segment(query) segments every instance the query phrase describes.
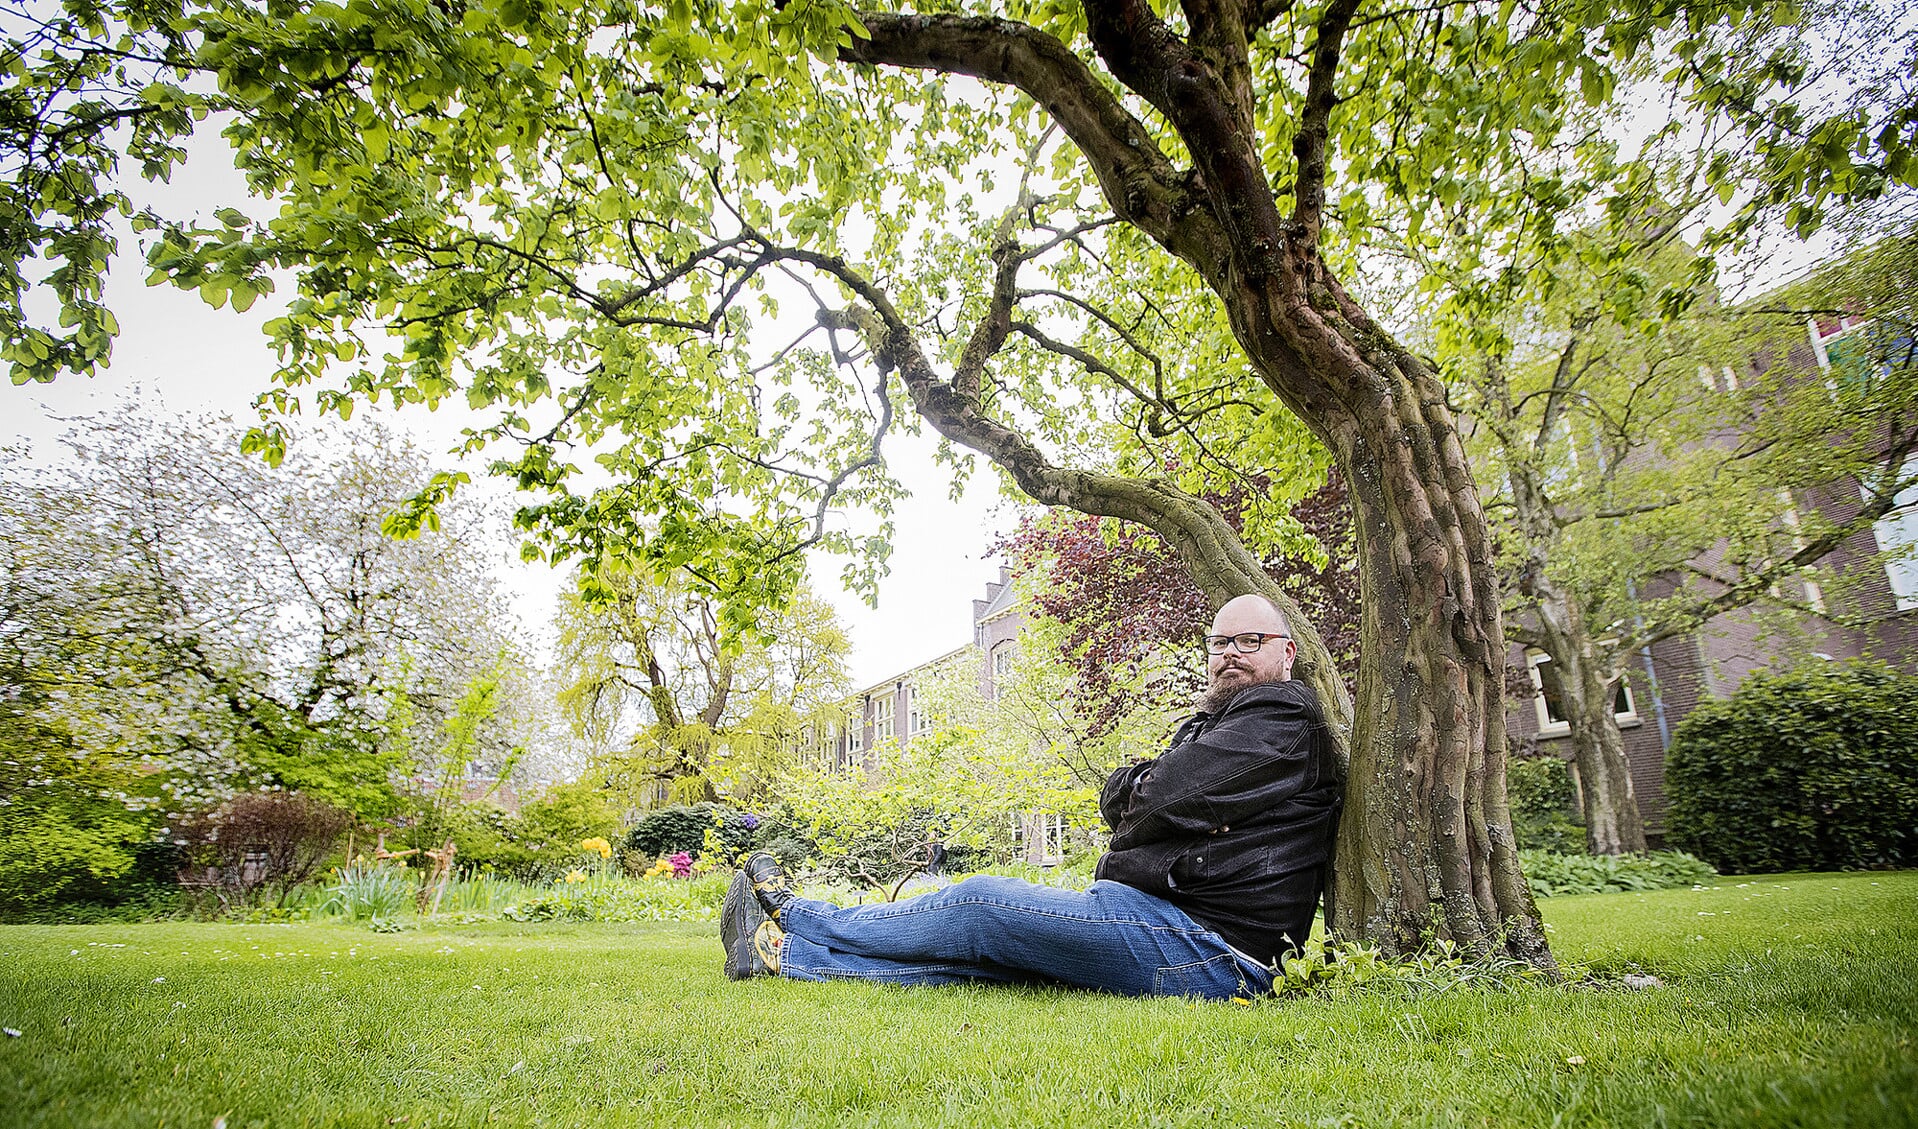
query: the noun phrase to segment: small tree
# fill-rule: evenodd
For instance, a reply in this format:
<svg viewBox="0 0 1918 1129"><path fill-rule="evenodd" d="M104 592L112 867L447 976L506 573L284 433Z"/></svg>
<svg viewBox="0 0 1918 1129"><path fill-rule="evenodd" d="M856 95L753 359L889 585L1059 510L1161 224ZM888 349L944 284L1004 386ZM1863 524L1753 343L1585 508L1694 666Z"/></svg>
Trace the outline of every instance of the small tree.
<svg viewBox="0 0 1918 1129"><path fill-rule="evenodd" d="M1093 736L1106 732L1136 709L1183 711L1204 687L1203 663L1189 661L1213 611L1209 601L1165 539L1145 527L1057 510L1028 515L1002 546L1019 565L1034 618L1052 621L1061 628L1044 641L1066 668L1071 686L1063 698ZM1260 563L1274 584L1291 596L1316 626L1340 671L1349 679L1357 669L1360 611L1356 545L1342 480L1334 470L1324 486L1276 517L1266 515L1249 486L1211 499L1240 530L1248 523L1278 526L1248 540L1272 545Z"/></svg>
<svg viewBox="0 0 1918 1129"><path fill-rule="evenodd" d="M848 690L845 661L850 645L830 605L802 588L784 609L770 609L756 631L743 631L723 620L714 601L679 582L656 582L628 568L604 567L582 578L579 592L569 597L560 617L560 659L573 678L559 696L577 731L594 746L597 771L636 805L651 803L653 786L664 783L679 802L761 798L800 742L802 730L836 708Z"/></svg>

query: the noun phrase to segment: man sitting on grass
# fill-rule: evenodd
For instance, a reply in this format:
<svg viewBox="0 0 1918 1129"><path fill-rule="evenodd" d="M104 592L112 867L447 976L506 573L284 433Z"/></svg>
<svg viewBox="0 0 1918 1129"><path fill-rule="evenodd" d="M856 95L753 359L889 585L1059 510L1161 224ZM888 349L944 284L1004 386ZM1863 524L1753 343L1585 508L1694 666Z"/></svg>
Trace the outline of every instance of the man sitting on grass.
<svg viewBox="0 0 1918 1129"><path fill-rule="evenodd" d="M906 902L842 907L795 897L777 860L762 851L748 858L726 894L720 925L730 979L774 974L803 980L860 979L906 984L945 984L962 982L1059 983L1126 994L1230 998L1268 991L1275 958L1306 940L1320 896L1341 794L1341 776L1314 692L1289 678L1296 649L1283 618L1267 599L1241 595L1219 610L1207 639L1209 686L1196 714L1179 728L1162 757L1117 769L1103 788L1100 808L1114 835L1087 891L1063 890L1009 878L977 876Z"/></svg>

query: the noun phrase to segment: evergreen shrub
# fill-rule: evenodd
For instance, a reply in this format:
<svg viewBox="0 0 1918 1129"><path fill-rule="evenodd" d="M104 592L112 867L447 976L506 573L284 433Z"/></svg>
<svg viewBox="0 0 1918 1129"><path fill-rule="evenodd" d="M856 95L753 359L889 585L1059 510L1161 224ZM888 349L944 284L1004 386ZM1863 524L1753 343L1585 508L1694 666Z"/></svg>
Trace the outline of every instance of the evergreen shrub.
<svg viewBox="0 0 1918 1129"><path fill-rule="evenodd" d="M1508 796L1514 835L1520 847L1566 853L1581 853L1586 847L1585 829L1574 817L1575 797L1567 762L1552 754L1515 756L1508 761L1507 776Z"/></svg>
<svg viewBox="0 0 1918 1129"><path fill-rule="evenodd" d="M702 802L694 805L676 805L651 812L641 818L627 833L625 845L634 854L651 857L660 857L682 851L699 858L705 848L707 831L715 830L729 862L761 845L763 825L758 815L709 802Z"/></svg>
<svg viewBox="0 0 1918 1129"><path fill-rule="evenodd" d="M1908 867L1918 864L1918 679L1876 662L1811 665L1782 675L1752 675L1731 698L1702 703L1678 728L1667 756L1668 840L1731 873Z"/></svg>

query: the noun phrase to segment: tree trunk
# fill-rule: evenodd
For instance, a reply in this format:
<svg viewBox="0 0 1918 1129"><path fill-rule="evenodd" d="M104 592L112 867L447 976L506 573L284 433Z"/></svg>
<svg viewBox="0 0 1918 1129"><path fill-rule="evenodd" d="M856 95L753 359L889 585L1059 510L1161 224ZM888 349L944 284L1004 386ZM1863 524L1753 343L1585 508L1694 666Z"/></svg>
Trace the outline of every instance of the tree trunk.
<svg viewBox="0 0 1918 1129"><path fill-rule="evenodd" d="M1586 826L1588 851L1599 856L1644 852L1648 847L1614 706L1621 672L1612 669L1581 644L1590 640L1577 607L1557 589L1542 585L1547 594L1537 605L1540 616L1539 649L1551 660L1541 678L1552 678L1557 694L1559 710L1568 723L1579 778L1581 807Z"/></svg>
<svg viewBox="0 0 1918 1129"><path fill-rule="evenodd" d="M1560 712L1567 721L1581 783L1580 794L1589 852L1605 856L1646 851L1647 847L1642 819L1635 797L1630 769L1613 706L1622 672L1592 653L1591 633L1577 601L1543 574L1542 563L1521 578L1521 588L1532 601L1537 617L1537 646L1551 660L1541 677L1554 679Z"/></svg>
<svg viewBox="0 0 1918 1129"><path fill-rule="evenodd" d="M1372 940L1392 955L1416 951L1436 936L1453 940L1470 954L1501 952L1555 971L1534 901L1520 872L1506 796L1503 629L1487 525L1444 395L1430 372L1351 303L1313 253L1293 266L1298 276L1314 280L1307 303L1276 279L1264 294L1236 293L1228 304L1246 312L1240 337L1274 391L1305 418L1316 421L1349 483L1357 521L1361 586L1361 654L1350 772L1329 901L1333 933ZM1311 358L1310 385L1297 381L1300 355Z"/></svg>
<svg viewBox="0 0 1918 1129"><path fill-rule="evenodd" d="M1437 934L1475 955L1501 951L1555 973L1536 907L1518 867L1505 796L1504 639L1488 530L1443 391L1430 372L1350 299L1320 255L1330 116L1335 106L1341 41L1358 5L1334 0L1319 17L1308 88L1294 134L1293 213L1283 216L1267 172L1246 50L1262 10L1241 4L1185 6L1189 34L1181 35L1142 0L1084 0L1088 36L1113 78L1152 105L1179 135L1194 164L1176 169L1155 137L1063 43L1026 24L970 17L861 13L863 36L841 50L849 60L963 73L1024 88L1080 148L1114 212L1190 265L1219 297L1254 372L1328 445L1351 487L1360 542L1362 649L1346 796L1328 910L1335 934L1374 941L1389 955L1410 953ZM991 251L999 272L991 300L948 383L933 376L905 321L876 287L827 255L794 254L838 274L883 323L882 364L899 368L921 414L943 433L1012 468L1022 487L1039 500L1144 522L1173 541L1210 597L1266 590L1235 535L1184 517L1182 499L1152 484L1053 468L1023 438L980 410L981 369L1009 333L1021 251L1008 235ZM1344 691L1316 669L1324 652L1308 637L1306 674L1337 716Z"/></svg>
<svg viewBox="0 0 1918 1129"><path fill-rule="evenodd" d="M1586 704L1591 715L1581 723L1580 715L1567 705L1575 758L1586 786L1582 791L1582 809L1587 831L1587 850L1594 855L1617 855L1647 851L1647 842L1620 730L1611 704L1618 682L1598 683L1596 697L1587 697Z"/></svg>

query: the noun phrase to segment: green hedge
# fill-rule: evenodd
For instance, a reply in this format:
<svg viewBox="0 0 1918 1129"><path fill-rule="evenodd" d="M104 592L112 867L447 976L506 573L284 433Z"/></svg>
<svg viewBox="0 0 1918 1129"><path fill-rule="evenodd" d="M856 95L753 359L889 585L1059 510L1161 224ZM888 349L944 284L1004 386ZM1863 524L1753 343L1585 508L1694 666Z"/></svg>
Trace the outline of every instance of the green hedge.
<svg viewBox="0 0 1918 1129"><path fill-rule="evenodd" d="M1507 774L1508 797L1516 841L1521 848L1576 853L1584 851L1587 840L1584 827L1575 819L1575 797L1568 763L1554 754L1514 756L1508 761Z"/></svg>
<svg viewBox="0 0 1918 1129"><path fill-rule="evenodd" d="M703 852L707 830L716 830L730 862L762 845L762 835L766 828L758 815L707 802L689 806L677 805L649 812L627 832L626 847L641 856L660 857L683 851L698 858Z"/></svg>
<svg viewBox="0 0 1918 1129"><path fill-rule="evenodd" d="M1702 703L1677 729L1667 757L1668 840L1730 873L1909 867L1918 861L1918 680L1874 661L1842 664L1822 663L1781 675L1753 675L1728 699Z"/></svg>

